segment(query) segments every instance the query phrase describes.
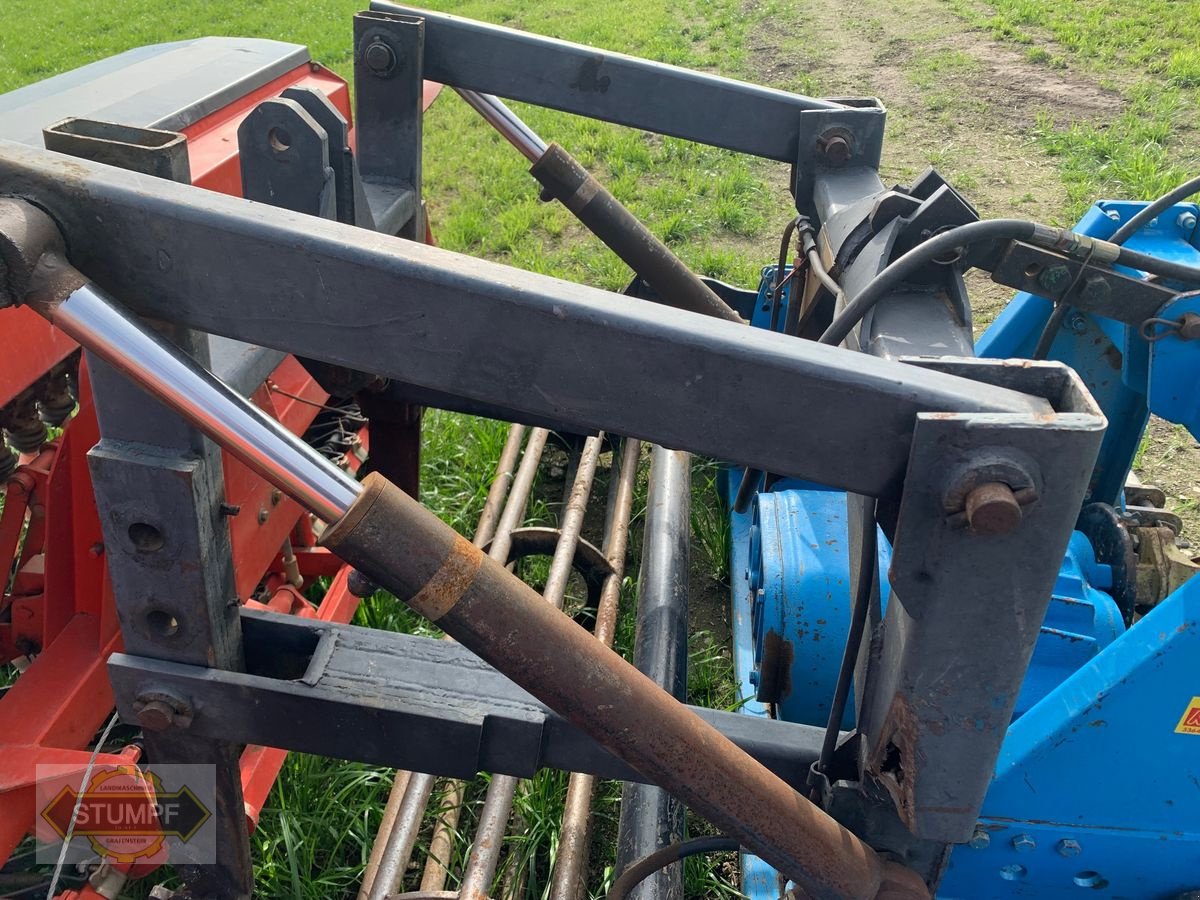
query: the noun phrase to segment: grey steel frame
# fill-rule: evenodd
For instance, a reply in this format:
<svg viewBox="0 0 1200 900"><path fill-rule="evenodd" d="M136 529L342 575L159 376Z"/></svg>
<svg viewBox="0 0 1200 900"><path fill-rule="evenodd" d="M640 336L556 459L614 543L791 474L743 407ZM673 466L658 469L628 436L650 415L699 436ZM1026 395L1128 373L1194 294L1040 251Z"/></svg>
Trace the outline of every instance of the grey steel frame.
<svg viewBox="0 0 1200 900"><path fill-rule="evenodd" d="M895 547L892 602L859 660L860 733L853 743L859 782L887 793L909 835L931 843L962 841L970 834L1104 428L1104 419L1070 370L1050 363L1018 367L974 360L916 361L855 354L662 307L295 213L272 209L0 141L0 192L28 198L53 215L68 240L71 262L143 316L400 379L406 383L590 431L600 429L879 497ZM380 15L380 26L424 46L424 70L405 74L406 85L419 76L793 162L817 161L797 175L825 227L823 250L833 259L883 197L875 166L883 110L802 98L448 17L423 14L423 21ZM154 676L249 702L278 693L278 687L235 672L193 670L162 644L113 661L123 710ZM1004 536L973 536L954 519L964 483L995 472L1018 473L1032 493L1020 528ZM375 220L414 222L420 167L408 154L394 157L402 175L377 174L368 195ZM105 470L120 404L115 393L100 404L106 447L96 453L97 496L112 505L122 481ZM847 165L833 165L811 149L842 119L855 144ZM750 117L738 127L704 125L691 113L722 100ZM890 237L842 276L852 280L885 259ZM285 746L305 746L281 724L253 736ZM988 636L987 648L962 655L964 635ZM511 67L485 67L485 60L516 46ZM373 713L352 702L343 706L349 722ZM888 835L876 835L883 849L908 852ZM962 318L944 323L951 336L962 334ZM236 647L240 640L237 620L225 624ZM193 507L210 512L216 499L208 495ZM238 670L243 659L234 651L223 665ZM360 50L374 21L359 26ZM561 74L534 84L531 72ZM673 97L669 110L646 97ZM408 217L386 214L402 202Z"/></svg>

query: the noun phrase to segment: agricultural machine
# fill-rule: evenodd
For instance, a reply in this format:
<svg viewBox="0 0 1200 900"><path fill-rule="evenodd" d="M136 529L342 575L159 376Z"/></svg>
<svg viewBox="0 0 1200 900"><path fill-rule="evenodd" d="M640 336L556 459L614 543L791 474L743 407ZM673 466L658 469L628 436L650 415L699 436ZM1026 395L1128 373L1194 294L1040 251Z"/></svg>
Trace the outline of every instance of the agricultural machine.
<svg viewBox="0 0 1200 900"><path fill-rule="evenodd" d="M206 849L179 836L151 853L96 853L81 882L64 851L43 894L111 898L167 861L182 884L153 896L236 898L253 894L249 837L287 750L395 767L398 771L360 897L496 896L495 875L518 781L547 766L572 772L550 895L586 897L594 780L624 780L614 897L680 897L679 858L737 847L745 893L756 898L1200 897L1200 583L1162 491L1128 476L1151 413L1200 435L1194 342L1200 337L1200 258L1191 183L1154 203L1099 202L1072 231L1014 219L986 220L932 169L909 185L885 186L878 173L886 110L873 98L814 99L458 18L378 3L354 18L354 91L297 45L215 37L130 51L0 97L0 422L4 430L0 653L16 673L0 702L0 859L14 853L39 819L39 766L69 771L81 786L60 822L68 839L84 833L91 774L197 763L212 775ZM546 143L498 98L503 97L748 154L788 166L795 211L757 291L698 278L560 146ZM621 295L434 248L421 195L422 113L444 85L467 101L529 159L544 200L561 202L637 273ZM686 706L679 698L686 631L689 452L722 460L730 529L734 661L744 701L736 713ZM429 406L513 422L477 532L463 538L418 503L422 409ZM444 851L457 823L452 782L417 885L409 870L435 780L467 778L493 772L466 868L451 872ZM639 461L651 458L634 665L611 650ZM558 529L522 528L532 483L550 434L573 436L569 484ZM349 626L359 598L382 587L444 630L443 641ZM974 268L1019 293L977 342L963 274ZM581 536L600 458L614 458L600 546ZM572 571L586 582L595 634L560 609ZM508 564L532 555L551 557L542 595L518 579ZM124 748L105 745L114 710L142 733ZM682 840L684 809L714 825L717 834Z"/></svg>

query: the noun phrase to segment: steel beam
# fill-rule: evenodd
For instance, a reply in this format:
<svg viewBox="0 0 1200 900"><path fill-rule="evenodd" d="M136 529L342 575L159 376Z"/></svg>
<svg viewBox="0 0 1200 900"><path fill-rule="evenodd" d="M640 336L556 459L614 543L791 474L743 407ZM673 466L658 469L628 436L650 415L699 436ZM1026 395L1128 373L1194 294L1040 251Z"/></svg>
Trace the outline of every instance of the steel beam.
<svg viewBox="0 0 1200 900"><path fill-rule="evenodd" d="M1036 418L920 415L896 524L890 570L891 598L858 671L858 729L864 737L860 764L864 781L877 780L892 796L900 815L914 835L928 840L961 843L971 836L1043 620L1104 431L1105 418L1074 372L1058 369L1057 428L1047 431ZM962 512L964 495L988 482L1004 482L1022 503L1016 526L994 531L969 527ZM1037 380L1042 363L1019 362L994 369L984 360L929 360L919 363L959 372L988 369L1014 388Z"/></svg>
<svg viewBox="0 0 1200 900"><path fill-rule="evenodd" d="M425 31L424 63L425 77L438 82L793 164L802 154L802 143L816 144L819 135L800 119L804 111L834 111L839 124L853 129L861 119L865 127L862 153L878 161L882 108L853 109L838 101L812 98L643 59L436 12L375 0L370 9L423 19ZM873 149L865 146L868 139L876 141Z"/></svg>
<svg viewBox="0 0 1200 900"><path fill-rule="evenodd" d="M60 223L73 264L144 315L386 376L575 426L580 433L601 429L875 496L896 486L902 477L918 412L1049 415L1046 400L991 384L825 347L736 325L366 231L0 141L0 191L33 199Z"/></svg>
<svg viewBox="0 0 1200 900"><path fill-rule="evenodd" d="M458 778L472 778L479 770L525 778L546 767L590 773L599 777L644 782L645 778L467 650L456 643L243 609L241 615L247 671L237 672L123 654L112 655L108 665L122 715L132 715L135 696L151 687L189 698L194 717L184 733L191 739L210 738L269 746ZM753 720L738 714L692 707L694 711L790 784L801 784L819 749L823 730L799 724Z"/></svg>

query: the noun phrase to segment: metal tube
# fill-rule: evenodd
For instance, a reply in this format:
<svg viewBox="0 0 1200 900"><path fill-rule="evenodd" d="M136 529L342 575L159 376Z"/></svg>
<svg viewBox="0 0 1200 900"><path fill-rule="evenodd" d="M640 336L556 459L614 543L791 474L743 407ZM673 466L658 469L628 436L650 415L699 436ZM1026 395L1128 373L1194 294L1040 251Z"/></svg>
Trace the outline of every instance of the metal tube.
<svg viewBox="0 0 1200 900"><path fill-rule="evenodd" d="M561 610L604 439L602 435L588 437L585 441L559 529L560 533L542 596L544 600ZM488 789L484 808L460 889L460 896L466 900L482 900L488 896L499 860L503 837L519 780L508 776L494 776Z"/></svg>
<svg viewBox="0 0 1200 900"><path fill-rule="evenodd" d="M34 307L58 328L169 407L264 478L274 484L321 519L331 523L342 516L360 493L360 486L351 476L334 466L278 422L262 414L246 400L157 333L129 317L97 286L89 282L73 292L59 304L40 304Z"/></svg>
<svg viewBox="0 0 1200 900"><path fill-rule="evenodd" d="M511 533L523 520L534 480L549 433L546 429L532 429L516 477L511 476L524 430L524 426L512 425L476 529L473 545L481 547L491 541L490 557L506 562L511 542ZM391 834L398 827L402 830L418 829L436 784L436 777L426 773L414 773L408 786L404 809L391 833L385 833L382 828L376 837L376 844L386 842L388 849L385 855L390 862L390 870L402 877L407 868L415 845L411 842L392 842ZM447 827L440 822L435 827L434 838L440 848L452 846L452 829L456 826L461 804L461 798L453 814L454 824ZM401 886L398 882L381 886L381 893L371 892L370 900L385 896ZM434 860L432 841L431 852L422 881L423 886L427 876L434 880L439 876L429 872L429 863ZM460 799L464 788L461 782L451 782L448 786L453 797L456 789ZM450 853L442 852L446 859L437 858L443 884L445 864ZM504 505L498 525L496 517L501 501ZM511 480L506 500L503 489ZM400 855L394 860L391 856L392 852ZM451 814L446 810L444 814L447 819Z"/></svg>
<svg viewBox="0 0 1200 900"><path fill-rule="evenodd" d="M393 827L389 835L368 894L369 900L382 900L391 894L400 883L419 833L423 813L428 801L428 791L421 782L427 778L431 789L434 776L417 773L409 778Z"/></svg>
<svg viewBox="0 0 1200 900"><path fill-rule="evenodd" d="M598 605L594 635L605 647L611 647L615 634L628 543L629 525L641 447L637 440L626 438L623 444L619 472L612 480L603 550L612 570L605 580ZM573 771L569 779L549 900L577 900L586 895L585 875L589 858L591 827L591 806L596 778L590 775Z"/></svg>
<svg viewBox="0 0 1200 900"><path fill-rule="evenodd" d="M657 684L680 700L686 692L687 670L687 626L690 529L690 454L655 446L652 455L637 616L634 664ZM626 783L622 789L618 834L617 873L623 872L632 864L667 845L683 839L684 810L679 801L657 786ZM682 897L682 865L676 863L656 871L631 890L630 897L645 900Z"/></svg>
<svg viewBox="0 0 1200 900"><path fill-rule="evenodd" d="M502 101L494 95L461 88L455 88L456 92L476 111L531 162L537 162L549 147L541 138Z"/></svg>
<svg viewBox="0 0 1200 900"><path fill-rule="evenodd" d="M386 840L379 840L379 835L390 834L403 801L410 778L410 773L399 769L395 773L376 838L371 850L363 875L363 880L357 895L358 900L367 900L384 852Z"/></svg>
<svg viewBox="0 0 1200 900"><path fill-rule="evenodd" d="M351 511L322 535L323 544L387 588L466 647L654 783L659 784L815 897L873 899L881 882L883 863L872 849L710 725L669 695L493 560L488 559L431 512L373 472Z"/></svg>

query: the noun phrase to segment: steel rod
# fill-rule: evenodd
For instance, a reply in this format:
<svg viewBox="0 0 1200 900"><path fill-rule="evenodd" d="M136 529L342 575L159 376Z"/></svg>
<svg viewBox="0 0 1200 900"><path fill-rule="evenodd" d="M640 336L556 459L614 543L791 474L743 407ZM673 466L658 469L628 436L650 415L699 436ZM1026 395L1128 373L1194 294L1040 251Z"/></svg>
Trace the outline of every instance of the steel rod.
<svg viewBox="0 0 1200 900"><path fill-rule="evenodd" d="M474 540L475 547L484 547L490 542L489 557L500 562L506 562L511 548L511 535L524 519L533 485L549 434L546 429L538 428L531 432L528 446L515 478L510 464L504 477L512 486L497 525L493 520L490 533L483 529L483 516ZM443 888L449 873L448 865L451 858L456 831L465 797L466 782L450 779L445 786L445 792L441 798L420 887L420 891L437 891ZM498 487L494 480L489 492L489 504ZM501 459L508 459L509 447L507 443ZM499 506L496 502L491 518L495 519Z"/></svg>
<svg viewBox="0 0 1200 900"><path fill-rule="evenodd" d="M542 595L544 600L559 610L563 607L566 590L587 507L604 438L603 434L586 438L580 454L575 475L559 529L560 533ZM489 894L499 861L503 837L519 780L508 776L494 776L489 785L484 807L460 888L460 896L466 900L481 900Z"/></svg>
<svg viewBox="0 0 1200 900"><path fill-rule="evenodd" d="M536 162L547 151L548 145L502 101L494 95L461 88L455 88L456 92L476 111L531 162Z"/></svg>
<svg viewBox="0 0 1200 900"><path fill-rule="evenodd" d="M128 317L98 286L88 282L58 304L44 304L37 307L56 327L144 389L318 517L330 523L341 517L360 493L360 484L275 420L267 416L160 335Z"/></svg>
<svg viewBox="0 0 1200 900"><path fill-rule="evenodd" d="M484 509L481 513L474 540L475 546L482 546L491 541L490 557L506 562L511 542L511 533L523 521L529 497L549 433L546 429L533 429L530 433L516 476L511 476L524 428L514 424L510 429ZM406 832L419 827L436 784L436 776L426 773L414 773L407 786L405 806L394 827ZM408 866L415 845L410 842L393 842L388 834L386 855L394 853L399 855L392 861L389 870L402 877ZM401 887L398 881L372 889L369 900L380 900ZM449 845L448 835L441 834L438 847ZM512 480L505 499L498 485L508 484ZM462 791L461 782L451 782L449 788L457 786L460 796ZM504 505L497 524L496 517L501 501ZM375 842L385 839L381 831ZM437 825L433 837L439 838Z"/></svg>
<svg viewBox="0 0 1200 900"><path fill-rule="evenodd" d="M363 880L357 895L358 900L367 900L376 876L386 845L386 836L382 841L380 837L390 834L402 804L410 778L410 773L404 770L396 770L380 824L363 875Z"/></svg>
<svg viewBox="0 0 1200 900"><path fill-rule="evenodd" d="M629 526L641 448L639 440L626 438L623 443L618 472L612 477L603 550L612 570L605 580L598 605L594 633L597 640L611 648L615 634L628 545ZM591 830L591 808L596 778L589 774L573 772L569 778L559 839L559 847L552 878L550 900L577 900L586 895L586 873L589 857Z"/></svg>
<svg viewBox="0 0 1200 900"><path fill-rule="evenodd" d="M691 467L689 454L655 446L652 453L637 614L634 664L667 692L682 700L686 692L687 672ZM620 873L639 860L683 838L685 810L680 802L658 786L627 783L623 784L618 829L616 872ZM652 873L631 890L630 896L639 900L660 900L682 898L682 864L672 864Z"/></svg>

